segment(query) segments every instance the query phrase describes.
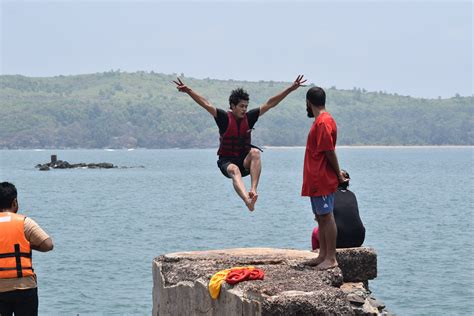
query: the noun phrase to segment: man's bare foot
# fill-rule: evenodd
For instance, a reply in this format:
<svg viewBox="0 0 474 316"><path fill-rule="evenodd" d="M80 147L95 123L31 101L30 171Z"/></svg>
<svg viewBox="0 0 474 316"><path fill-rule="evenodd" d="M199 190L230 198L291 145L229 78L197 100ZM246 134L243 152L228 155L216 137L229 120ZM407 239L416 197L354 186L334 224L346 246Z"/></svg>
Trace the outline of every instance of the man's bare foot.
<svg viewBox="0 0 474 316"><path fill-rule="evenodd" d="M246 204L250 211L254 211L255 207L255 204L257 200L258 196L257 194L253 192L249 192L249 198L246 203Z"/></svg>
<svg viewBox="0 0 474 316"><path fill-rule="evenodd" d="M317 266L316 268L319 270L326 270L331 269L339 266L336 260L332 260L326 259L328 260L325 260L318 265Z"/></svg>
<svg viewBox="0 0 474 316"><path fill-rule="evenodd" d="M247 199L245 203L247 207L249 210L250 211L254 211L255 207L255 202L252 201L252 199Z"/></svg>
<svg viewBox="0 0 474 316"><path fill-rule="evenodd" d="M253 204L257 203L258 196L257 192L253 191L250 191L249 193L249 197L253 202L254 200Z"/></svg>
<svg viewBox="0 0 474 316"><path fill-rule="evenodd" d="M258 197L258 195L255 190L250 190L248 194L250 199L252 199L254 197Z"/></svg>
<svg viewBox="0 0 474 316"><path fill-rule="evenodd" d="M317 266L323 262L324 260L324 258L322 257L316 257L318 258L310 259L308 260L303 263L304 265L311 266Z"/></svg>

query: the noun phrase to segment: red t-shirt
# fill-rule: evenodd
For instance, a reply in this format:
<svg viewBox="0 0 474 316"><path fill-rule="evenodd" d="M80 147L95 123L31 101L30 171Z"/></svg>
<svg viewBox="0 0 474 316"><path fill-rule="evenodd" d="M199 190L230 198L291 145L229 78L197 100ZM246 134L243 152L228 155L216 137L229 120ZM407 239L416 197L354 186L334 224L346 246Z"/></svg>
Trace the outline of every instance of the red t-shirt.
<svg viewBox="0 0 474 316"><path fill-rule="evenodd" d="M328 195L337 191L338 181L338 177L335 171L331 166L324 153L326 151L334 151L336 146L337 132L336 122L328 112L322 112L316 119L312 126L308 135L304 162L302 196L317 196Z"/></svg>

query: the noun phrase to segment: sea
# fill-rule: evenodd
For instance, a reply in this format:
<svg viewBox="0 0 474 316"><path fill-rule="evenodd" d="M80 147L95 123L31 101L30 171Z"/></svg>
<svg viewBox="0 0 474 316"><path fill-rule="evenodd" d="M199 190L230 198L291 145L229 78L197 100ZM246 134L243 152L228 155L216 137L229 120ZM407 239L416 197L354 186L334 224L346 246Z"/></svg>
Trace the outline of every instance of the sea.
<svg viewBox="0 0 474 316"><path fill-rule="evenodd" d="M18 189L20 212L35 219L54 240L55 249L47 253L34 252L34 264L38 277L40 315L150 315L152 308L152 260L159 255L173 252L248 247L268 247L310 250L312 229L316 226L308 198L300 197L304 152L302 147L268 147L262 154L262 172L255 211L250 213L235 193L230 180L224 177L216 166L216 149L108 150L0 150L0 180L14 183ZM388 310L397 315L474 315L473 212L474 172L474 147L342 147L337 148L340 165L351 174L350 188L357 196L362 220L366 228L365 246L376 249L378 268L377 278L368 282L375 298L384 302ZM120 167L112 169L79 169L40 171L34 166L50 161L51 154L71 163L90 163L109 162Z"/></svg>

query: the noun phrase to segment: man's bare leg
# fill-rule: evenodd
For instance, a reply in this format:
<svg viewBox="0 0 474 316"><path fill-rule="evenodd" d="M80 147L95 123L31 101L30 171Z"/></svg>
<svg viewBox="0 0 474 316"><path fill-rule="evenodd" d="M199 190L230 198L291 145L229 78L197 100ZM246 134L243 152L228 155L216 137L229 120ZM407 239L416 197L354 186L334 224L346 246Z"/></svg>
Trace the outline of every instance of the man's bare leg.
<svg viewBox="0 0 474 316"><path fill-rule="evenodd" d="M257 148L252 148L244 160L243 164L244 168L249 169L251 178L251 188L249 192L249 197L254 200L254 205L258 197L257 189L261 172L261 163L260 152Z"/></svg>
<svg viewBox="0 0 474 316"><path fill-rule="evenodd" d="M325 257L323 261L316 267L321 270L330 269L338 266L336 258L336 246L337 232L337 228L332 211L331 213L324 215L320 215L318 220L320 224L320 232L323 231L323 234L320 235L320 249L325 249ZM321 239L321 235L324 235L324 243Z"/></svg>
<svg viewBox="0 0 474 316"><path fill-rule="evenodd" d="M227 173L231 176L234 188L237 193L241 198L244 202L250 211L254 211L255 200L251 198L250 197L247 193L241 174L239 169L237 165L233 164L229 164L227 168Z"/></svg>
<svg viewBox="0 0 474 316"><path fill-rule="evenodd" d="M317 266L319 265L325 260L327 252L325 233L324 232L325 228L327 228L322 225L320 218L321 216L317 215L316 214L315 219L318 223L319 229L318 234L320 246L319 248L318 257L314 259L308 260L307 265L313 266Z"/></svg>

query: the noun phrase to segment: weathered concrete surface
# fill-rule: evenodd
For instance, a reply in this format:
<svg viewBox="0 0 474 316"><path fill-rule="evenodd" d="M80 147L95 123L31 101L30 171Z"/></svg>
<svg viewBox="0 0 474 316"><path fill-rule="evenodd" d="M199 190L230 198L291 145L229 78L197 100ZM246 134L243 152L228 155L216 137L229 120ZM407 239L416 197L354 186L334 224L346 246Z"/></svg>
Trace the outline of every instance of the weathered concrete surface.
<svg viewBox="0 0 474 316"><path fill-rule="evenodd" d="M265 248L242 248L234 249L173 253L160 256L153 261L153 276L154 280L153 297L153 315L342 315L369 315L386 314L383 304L371 296L366 284L368 280L376 277L376 252L370 248L358 248L338 249L339 268L322 271L304 264L317 256L317 253L307 251ZM218 300L212 300L208 291L208 282L214 273L231 267L252 265L265 271L265 279L261 281L245 281L232 286L224 282Z"/></svg>

